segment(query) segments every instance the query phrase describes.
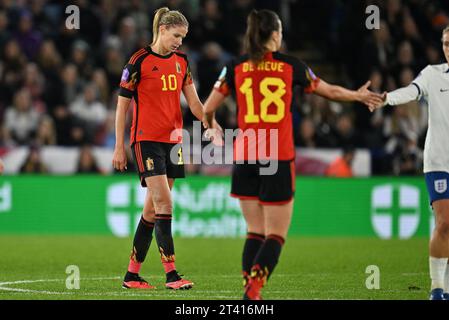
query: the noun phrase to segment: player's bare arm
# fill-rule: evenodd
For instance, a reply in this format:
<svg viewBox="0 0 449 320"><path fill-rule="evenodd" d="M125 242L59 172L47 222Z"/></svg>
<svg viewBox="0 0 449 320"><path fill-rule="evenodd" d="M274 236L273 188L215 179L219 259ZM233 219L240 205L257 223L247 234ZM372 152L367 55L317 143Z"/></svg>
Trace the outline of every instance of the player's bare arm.
<svg viewBox="0 0 449 320"><path fill-rule="evenodd" d="M186 99L190 109L193 114L197 119L201 121L203 117L203 105L200 100L197 93L194 83L190 83L192 84L185 85L183 88L183 93Z"/></svg>
<svg viewBox="0 0 449 320"><path fill-rule="evenodd" d="M218 108L223 102L225 98L225 96L221 93L215 90L212 90L212 91L204 104L204 113L203 122L207 128L213 127L212 126L215 112Z"/></svg>
<svg viewBox="0 0 449 320"><path fill-rule="evenodd" d="M381 95L370 91L369 92L368 88L372 82L368 81L362 86L357 90L350 90L340 86L330 84L321 79L314 93L324 97L331 100L347 102L351 101L355 101L363 103L370 108L374 108L378 104L382 103L382 99Z"/></svg>
<svg viewBox="0 0 449 320"><path fill-rule="evenodd" d="M212 90L204 105L203 127L208 128L205 134L206 138L209 138L215 145L222 146L223 144L222 138L223 134L223 130L221 126L216 122L214 115L219 106L221 106L227 96L216 90Z"/></svg>
<svg viewBox="0 0 449 320"><path fill-rule="evenodd" d="M223 131L219 124L215 120L212 112L210 125L206 125L206 123L204 120L205 115L204 110L205 110L203 105L199 99L196 89L193 83L188 85L184 86L183 90L184 96L185 96L190 109L197 119L203 122L203 126L206 128L213 128Z"/></svg>
<svg viewBox="0 0 449 320"><path fill-rule="evenodd" d="M114 168L118 170L123 171L126 169L127 161L125 150L124 136L125 130L126 115L131 101L131 99L121 96L119 96L117 105L116 114L115 126L116 142L114 151L113 155L113 159L112 163Z"/></svg>
<svg viewBox="0 0 449 320"><path fill-rule="evenodd" d="M222 135L222 131L223 131L221 127L216 121L214 117L214 113L211 114L211 118L209 122L204 121L205 117L204 107L198 97L197 92L193 83L188 85L184 86L183 91L190 109L197 119L203 122L204 128L213 128L219 131L215 134Z"/></svg>

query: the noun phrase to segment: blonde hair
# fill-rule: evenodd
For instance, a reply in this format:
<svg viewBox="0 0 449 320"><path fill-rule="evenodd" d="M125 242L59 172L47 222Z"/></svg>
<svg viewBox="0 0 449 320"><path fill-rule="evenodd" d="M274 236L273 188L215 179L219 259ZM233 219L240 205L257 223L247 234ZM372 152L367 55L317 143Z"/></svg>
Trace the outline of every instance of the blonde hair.
<svg viewBox="0 0 449 320"><path fill-rule="evenodd" d="M172 26L181 25L187 27L190 25L184 15L180 12L176 10L172 10L170 11L168 7L163 7L156 10L155 13L153 23L153 44L155 43L159 35L159 26L163 25L168 26Z"/></svg>

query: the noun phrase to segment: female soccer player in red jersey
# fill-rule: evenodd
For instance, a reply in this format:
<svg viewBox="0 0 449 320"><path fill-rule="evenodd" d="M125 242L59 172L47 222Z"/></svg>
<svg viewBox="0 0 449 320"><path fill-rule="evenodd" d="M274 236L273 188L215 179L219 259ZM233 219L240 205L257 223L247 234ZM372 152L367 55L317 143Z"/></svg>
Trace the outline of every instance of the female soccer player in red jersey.
<svg viewBox="0 0 449 320"><path fill-rule="evenodd" d="M315 76L311 69L295 57L278 53L282 40L282 24L276 13L268 10L253 11L249 14L245 42L245 50L247 54L238 58L224 69L205 104L205 125L211 127L214 112L223 101L228 94L234 93L238 108L238 125L241 130L234 143L234 162L232 180L231 195L239 199L242 211L247 224L247 238L243 249L242 262L242 270L245 284L244 299L261 299L261 291L276 265L288 231L292 214L295 176L294 165L295 150L293 140L291 106L294 86L302 86L307 93L313 92L329 99L343 101L360 101L372 107L380 101L380 96L368 91L369 82L356 91L349 90L339 86L329 84ZM271 167L276 168L272 172L266 171Z"/></svg>
<svg viewBox="0 0 449 320"><path fill-rule="evenodd" d="M187 56L178 50L188 31L188 22L182 13L164 7L156 11L153 24L153 41L151 45L141 49L132 55L122 74L116 114L116 143L113 158L113 165L115 169L122 171L126 169L126 160L124 136L126 114L132 98L135 100L130 142L142 186L148 188L142 215L133 240L133 248L127 272L122 287L129 288L151 289L155 288L138 275L150 245L154 228L157 243L166 275L166 287L172 289L188 289L192 287L192 282L181 278L175 267L175 253L171 229L172 209L171 189L176 178L183 178L185 174L181 145L183 124L180 103L181 92L183 93L193 114L201 120L203 116L203 106L199 99L191 77Z"/></svg>

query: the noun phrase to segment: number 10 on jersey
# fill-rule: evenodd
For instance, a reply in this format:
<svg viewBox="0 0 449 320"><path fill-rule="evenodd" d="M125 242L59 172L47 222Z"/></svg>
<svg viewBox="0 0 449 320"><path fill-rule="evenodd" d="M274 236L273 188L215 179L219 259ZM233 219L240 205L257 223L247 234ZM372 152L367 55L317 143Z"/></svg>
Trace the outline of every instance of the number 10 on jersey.
<svg viewBox="0 0 449 320"><path fill-rule="evenodd" d="M172 74L169 74L168 77L166 75L162 75L161 78L163 86L162 87L162 91L168 91L168 90L172 91L176 91L177 89L177 80L176 75Z"/></svg>
<svg viewBox="0 0 449 320"><path fill-rule="evenodd" d="M264 98L260 101L260 115L256 114L255 110L253 88L253 78L246 78L239 89L241 93L245 95L247 109L247 113L244 118L245 123L257 123L261 121L269 123L276 123L281 121L285 115L285 103L282 99L286 92L285 88L286 86L285 82L280 78L272 77L266 77L259 83L259 91ZM277 109L275 113L268 114L268 108L273 103ZM270 90L270 86L275 87L275 91Z"/></svg>

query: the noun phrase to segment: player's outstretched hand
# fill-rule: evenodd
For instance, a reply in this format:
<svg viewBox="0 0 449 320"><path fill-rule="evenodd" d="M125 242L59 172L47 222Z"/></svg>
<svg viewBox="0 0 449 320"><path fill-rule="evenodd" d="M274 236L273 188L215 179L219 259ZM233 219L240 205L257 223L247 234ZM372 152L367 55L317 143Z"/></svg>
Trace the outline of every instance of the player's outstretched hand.
<svg viewBox="0 0 449 320"><path fill-rule="evenodd" d="M380 95L382 102L374 105L375 106L369 107L370 112L371 111L372 112L386 105L387 93L388 92L384 92Z"/></svg>
<svg viewBox="0 0 449 320"><path fill-rule="evenodd" d="M217 128L209 128L205 131L204 135L206 139L210 140L215 146L219 146L220 147L224 145L223 134L221 127Z"/></svg>
<svg viewBox="0 0 449 320"><path fill-rule="evenodd" d="M124 147L123 148L117 147L114 150L112 164L113 164L113 168L122 172L127 169L127 159Z"/></svg>
<svg viewBox="0 0 449 320"><path fill-rule="evenodd" d="M357 91L359 95L359 101L363 103L368 106L368 107L371 112L373 111L380 106L382 106L384 102L382 95L373 92L367 89L371 85L371 81L367 81L364 85L360 87Z"/></svg>
<svg viewBox="0 0 449 320"><path fill-rule="evenodd" d="M204 137L209 140L216 146L220 146L220 147L224 145L223 136L224 135L222 127L219 125L215 118L214 118L212 122L212 127L209 127L209 125L205 126L207 129L204 134ZM210 122L206 121L207 125Z"/></svg>

